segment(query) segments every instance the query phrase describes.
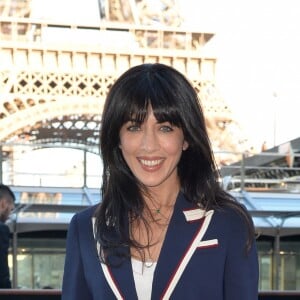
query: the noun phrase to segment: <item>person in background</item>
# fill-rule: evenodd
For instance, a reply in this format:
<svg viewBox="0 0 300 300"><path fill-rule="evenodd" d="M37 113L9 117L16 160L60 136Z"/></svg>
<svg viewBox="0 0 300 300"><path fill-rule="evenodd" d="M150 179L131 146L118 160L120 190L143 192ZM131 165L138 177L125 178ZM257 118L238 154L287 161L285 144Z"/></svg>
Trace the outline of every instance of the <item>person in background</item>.
<svg viewBox="0 0 300 300"><path fill-rule="evenodd" d="M131 68L118 78L109 91L103 111L100 138L100 146L103 164L102 202L74 215L69 226L62 291L62 300L117 299L155 299L192 300L197 299L230 300L256 300L258 296L258 262L253 222L246 209L221 187L218 173L207 132L204 117L196 91L186 77L172 67L156 63L139 65Z"/></svg>
<svg viewBox="0 0 300 300"><path fill-rule="evenodd" d="M11 189L7 186L3 184L0 184L0 288L11 288L11 284L8 263L8 256L9 240L10 234L8 226L5 223L9 217L10 213L14 208L15 196Z"/></svg>

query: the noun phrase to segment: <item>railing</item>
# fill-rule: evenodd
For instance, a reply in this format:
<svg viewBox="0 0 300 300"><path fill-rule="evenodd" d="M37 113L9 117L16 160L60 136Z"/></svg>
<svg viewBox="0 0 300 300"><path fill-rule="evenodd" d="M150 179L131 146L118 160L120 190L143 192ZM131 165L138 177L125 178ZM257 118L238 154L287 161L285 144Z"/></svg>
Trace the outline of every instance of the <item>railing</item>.
<svg viewBox="0 0 300 300"><path fill-rule="evenodd" d="M296 300L300 299L300 291L261 291L259 294L259 300Z"/></svg>
<svg viewBox="0 0 300 300"><path fill-rule="evenodd" d="M57 300L61 299L61 290L50 290L46 289L42 290L31 290L11 289L5 289L1 290L0 288L0 299L3 300Z"/></svg>
<svg viewBox="0 0 300 300"><path fill-rule="evenodd" d="M175 27L159 26L147 26L124 24L119 24L101 21L99 24L82 24L66 22L58 22L27 18L1 17L0 22L0 39L2 43L6 41L22 42L31 43L37 45L59 43L59 46L75 44L90 45L113 48L127 48L136 49L140 48L163 49L170 49L170 51L185 51L185 56L187 51L195 51L199 54L199 49L203 48L206 42L212 38L214 34L209 32L203 33L196 31L187 30Z"/></svg>
<svg viewBox="0 0 300 300"><path fill-rule="evenodd" d="M41 145L33 144L0 144L0 181L8 185L19 187L27 187L18 189L26 199L33 193L27 188L30 187L46 187L50 189L49 197L59 197L59 195L55 195L55 189L52 193L51 188L57 188L56 193L60 188L63 192L65 188L76 188L74 189L94 188L99 189L101 181L102 169L102 164L99 155L89 151L79 145L72 147L58 146L45 144ZM37 188L34 197L40 192ZM85 190L86 194L89 191Z"/></svg>
<svg viewBox="0 0 300 300"><path fill-rule="evenodd" d="M1 300L35 300L33 299L42 300L59 300L61 297L61 290L22 290L15 289L11 290L0 290ZM299 299L300 295L300 291L284 291L286 292L278 291L264 291L266 292L260 291L258 299L261 300L294 300Z"/></svg>
<svg viewBox="0 0 300 300"><path fill-rule="evenodd" d="M76 188L80 189L85 188L92 188L97 189L101 186L102 164L100 157L97 153L81 146L66 147L49 144L36 145L36 144L0 144L0 182L17 187L37 187ZM226 165L220 165L221 181L225 189L233 191L250 191L300 193L300 154L296 153L290 154L285 152L275 151L265 152L257 154L225 152L216 152L215 155L218 161L226 161L226 157L235 158L236 162Z"/></svg>
<svg viewBox="0 0 300 300"><path fill-rule="evenodd" d="M53 155L54 148L41 149L35 145L11 145L3 144L1 155L2 159L0 164L3 183L10 185L16 194L17 200L18 217L12 223L13 245L14 287L18 287L16 276L17 262L17 238L19 233L26 232L34 232L37 225L39 230L46 228L50 230L66 230L69 219L65 218L66 214L70 217L71 213L100 201L101 171L100 156L93 153L91 157L85 154L86 149L61 149L68 152L61 155L57 154ZM255 207L250 207L251 214L256 218L263 218L271 224L263 230L272 230L271 236L275 237L274 250L274 262L281 255L280 248L280 235L285 229L273 225L282 218L281 224L286 224L285 220L296 214L299 221L299 211L295 205L299 199L299 169L299 154L293 154L293 163L287 166L288 154L274 151L267 153L262 153L255 155L236 154L237 162L220 168L223 174L222 183L232 194L236 193L238 197L243 197L243 201L251 203L257 203L261 200L270 199L274 204L273 194L281 195L286 204L285 209L295 210L284 212L276 207L277 211L269 211L259 210ZM279 299L277 297L284 299L295 299L293 293L286 294L263 292L260 299ZM264 195L258 199L247 199L247 191L261 191L265 193L250 193L253 197L257 194ZM278 284L280 279L270 274L270 278L278 283L267 287L276 289L285 288ZM51 185L48 177L49 173L57 180ZM44 150L51 151L43 154L41 160L37 159L39 153ZM30 215L36 222L29 223L25 218ZM91 182L89 177L96 176L97 180ZM295 230L293 234L299 234L299 226ZM30 180L36 177L40 177L38 181ZM293 207L289 207L287 203L293 202ZM81 180L70 180L74 177ZM75 151L76 156L70 155ZM242 156L242 161L237 159ZM221 153L215 153L216 157ZM26 177L30 181L25 181Z"/></svg>
<svg viewBox="0 0 300 300"><path fill-rule="evenodd" d="M220 168L220 172L225 189L230 190L238 190L274 192L287 192L300 193L300 170L299 163L300 153L295 153L291 154L287 151L281 152L279 147L277 150L255 154L244 153L240 154L229 152L225 153L216 153L216 156L221 155L234 155L241 158L240 160L229 165L222 165Z"/></svg>

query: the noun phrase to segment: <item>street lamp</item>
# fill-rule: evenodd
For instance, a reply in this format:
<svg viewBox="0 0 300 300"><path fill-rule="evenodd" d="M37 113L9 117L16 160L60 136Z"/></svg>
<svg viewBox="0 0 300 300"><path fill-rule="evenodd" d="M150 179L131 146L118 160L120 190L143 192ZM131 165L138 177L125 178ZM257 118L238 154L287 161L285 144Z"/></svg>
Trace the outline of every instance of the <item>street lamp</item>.
<svg viewBox="0 0 300 300"><path fill-rule="evenodd" d="M274 108L273 114L274 112L273 119L273 145L275 148L276 144L277 127L277 98L278 96L276 92L273 92L273 110Z"/></svg>

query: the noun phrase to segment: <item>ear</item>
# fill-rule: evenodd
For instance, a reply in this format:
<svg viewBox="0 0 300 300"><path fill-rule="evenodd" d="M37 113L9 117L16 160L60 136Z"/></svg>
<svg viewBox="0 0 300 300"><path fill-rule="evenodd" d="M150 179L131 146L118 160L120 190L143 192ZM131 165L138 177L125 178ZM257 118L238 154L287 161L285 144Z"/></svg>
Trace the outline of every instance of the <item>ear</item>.
<svg viewBox="0 0 300 300"><path fill-rule="evenodd" d="M182 149L183 151L187 150L187 149L189 146L188 142L186 141L184 141L183 144Z"/></svg>

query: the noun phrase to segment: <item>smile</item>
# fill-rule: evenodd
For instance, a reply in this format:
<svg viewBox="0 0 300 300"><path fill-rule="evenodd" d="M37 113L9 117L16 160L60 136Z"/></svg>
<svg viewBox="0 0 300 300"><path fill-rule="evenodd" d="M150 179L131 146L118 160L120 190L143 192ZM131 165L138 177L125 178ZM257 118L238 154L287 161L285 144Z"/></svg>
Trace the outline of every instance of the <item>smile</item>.
<svg viewBox="0 0 300 300"><path fill-rule="evenodd" d="M163 162L163 159L151 160L140 159L138 160L142 163L141 164L147 167L155 167L159 165Z"/></svg>

